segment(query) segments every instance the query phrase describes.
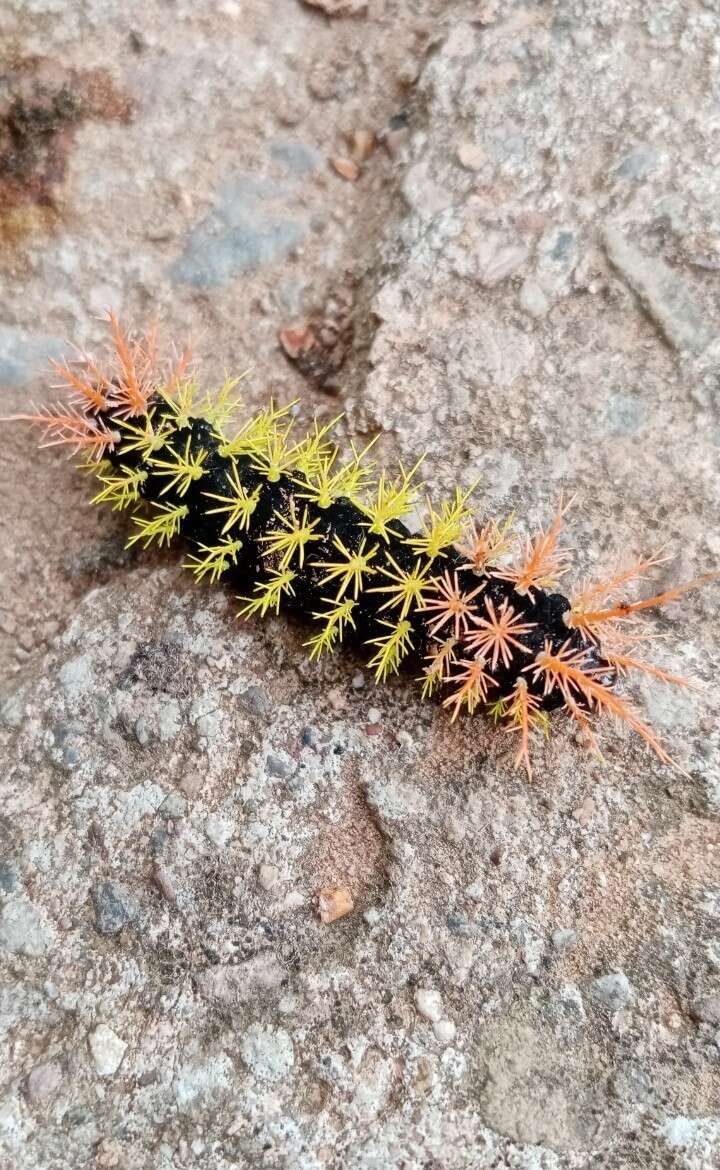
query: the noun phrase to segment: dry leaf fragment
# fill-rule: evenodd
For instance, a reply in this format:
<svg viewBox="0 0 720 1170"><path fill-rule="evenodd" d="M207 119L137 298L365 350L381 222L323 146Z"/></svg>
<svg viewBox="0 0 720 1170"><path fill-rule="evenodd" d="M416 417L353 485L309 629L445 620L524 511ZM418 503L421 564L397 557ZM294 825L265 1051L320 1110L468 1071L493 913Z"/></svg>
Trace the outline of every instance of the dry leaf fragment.
<svg viewBox="0 0 720 1170"><path fill-rule="evenodd" d="M341 177L350 182L354 182L359 178L361 171L357 163L350 159L341 157L334 157L330 160L333 168Z"/></svg>
<svg viewBox="0 0 720 1170"><path fill-rule="evenodd" d="M375 136L373 131L365 129L358 129L353 132L350 141L352 158L358 165L368 160L374 152L375 144Z"/></svg>
<svg viewBox="0 0 720 1170"><path fill-rule="evenodd" d="M354 908L354 903L349 890L344 887L324 887L318 893L318 905L319 917L324 924L329 924L349 914Z"/></svg>

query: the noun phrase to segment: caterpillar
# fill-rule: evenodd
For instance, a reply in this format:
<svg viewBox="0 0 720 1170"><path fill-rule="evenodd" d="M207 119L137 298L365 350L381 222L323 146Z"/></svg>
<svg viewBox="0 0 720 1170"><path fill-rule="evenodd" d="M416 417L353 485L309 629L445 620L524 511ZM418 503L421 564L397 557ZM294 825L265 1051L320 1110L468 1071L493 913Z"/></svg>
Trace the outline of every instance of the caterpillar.
<svg viewBox="0 0 720 1170"><path fill-rule="evenodd" d="M404 669L415 670L423 699L437 694L452 720L482 710L517 733L516 765L532 779L531 740L536 732L548 734L552 712L562 711L577 723L588 745L599 752L597 724L609 717L627 724L666 765L674 763L657 734L619 689L624 677L636 671L681 688L692 684L641 657L643 615L718 576L713 572L641 600L625 601L623 591L667 558L651 555L567 596L557 588L570 568L569 552L562 544L564 519L571 502L561 502L549 527L520 543L513 533L513 517L478 522L470 491L459 489L438 505L426 499L424 518L412 528L409 520L421 500L420 464L377 473L370 455L374 441L343 456L330 434L341 416L297 438L291 405L270 405L238 425L238 379L228 379L216 393L201 395L185 352L170 367L159 364L155 333L132 335L109 313L111 341L102 362L81 351L75 360L52 364L67 401L10 417L43 427L42 446L64 446L97 481L92 502L133 513L128 545L166 546L179 537L190 550L184 563L199 582L227 582L237 593L244 619L287 611L308 620L311 635L304 643L313 661L349 642L366 653L378 684Z"/></svg>

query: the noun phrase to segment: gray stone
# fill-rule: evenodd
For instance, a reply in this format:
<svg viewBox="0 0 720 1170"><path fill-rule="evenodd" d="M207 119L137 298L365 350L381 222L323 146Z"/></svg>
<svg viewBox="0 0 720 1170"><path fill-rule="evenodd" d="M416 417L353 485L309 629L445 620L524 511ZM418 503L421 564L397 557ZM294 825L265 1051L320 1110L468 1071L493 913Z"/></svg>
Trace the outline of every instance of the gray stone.
<svg viewBox="0 0 720 1170"><path fill-rule="evenodd" d="M622 972L613 972L600 977L593 981L591 988L591 993L594 1000L611 1012L616 1012L629 1005L635 997L634 990L627 976Z"/></svg>
<svg viewBox="0 0 720 1170"><path fill-rule="evenodd" d="M34 1103L40 1103L53 1094L61 1084L63 1074L61 1065L53 1060L35 1066L28 1075L27 1086L28 1097Z"/></svg>
<svg viewBox="0 0 720 1170"><path fill-rule="evenodd" d="M650 1076L647 1070L635 1063L629 1063L616 1072L612 1078L611 1085L613 1093L622 1101L639 1103L645 1105L653 1103L657 1095Z"/></svg>
<svg viewBox="0 0 720 1170"><path fill-rule="evenodd" d="M716 1025L720 1025L720 995L709 995L695 1000L690 1004L689 1013L692 1019L705 1024Z"/></svg>
<svg viewBox="0 0 720 1170"><path fill-rule="evenodd" d="M687 350L698 353L703 351L712 340L713 331L703 318L702 311L677 273L657 257L648 256L626 238L620 230L608 226L603 234L609 260L625 279L669 343L679 350Z"/></svg>
<svg viewBox="0 0 720 1170"><path fill-rule="evenodd" d="M20 898L6 900L0 909L0 950L31 957L39 957L48 950L55 938L55 930L46 920L40 910L30 901Z"/></svg>
<svg viewBox="0 0 720 1170"><path fill-rule="evenodd" d="M270 713L272 705L270 700L266 693L261 687L252 685L248 687L238 695L238 701L249 713L266 719Z"/></svg>
<svg viewBox="0 0 720 1170"><path fill-rule="evenodd" d="M100 1024L89 1034L88 1043L97 1073L102 1077L113 1076L118 1070L122 1062L128 1045L109 1027L105 1024Z"/></svg>
<svg viewBox="0 0 720 1170"><path fill-rule="evenodd" d="M559 928L553 931L551 938L553 946L557 951L564 952L571 949L576 945L577 939L577 934L575 930L570 928Z"/></svg>
<svg viewBox="0 0 720 1170"><path fill-rule="evenodd" d="M182 793L176 792L172 792L167 796L158 809L160 815L169 819L181 819L185 817L187 813L187 799Z"/></svg>
<svg viewBox="0 0 720 1170"><path fill-rule="evenodd" d="M200 991L206 998L228 1006L236 1006L242 1003L256 1002L259 993L276 991L281 988L287 977L284 967L277 956L268 951L255 956L243 963L233 966L222 966L218 965L208 968L197 976L197 984Z"/></svg>
<svg viewBox="0 0 720 1170"><path fill-rule="evenodd" d="M18 874L16 868L11 862L4 860L0 862L0 891L4 893L12 893L17 887L19 883Z"/></svg>
<svg viewBox="0 0 720 1170"><path fill-rule="evenodd" d="M209 1109L216 1104L233 1085L234 1077L233 1062L226 1053L211 1055L204 1058L184 1062L177 1067L173 1080L173 1091L179 1112L184 1115L194 1114L196 1110L207 1117Z"/></svg>
<svg viewBox="0 0 720 1170"><path fill-rule="evenodd" d="M484 288L491 289L505 280L524 264L528 256L528 248L522 241L515 239L493 229L486 229L478 240L474 250L468 254L461 250L454 261L454 268L458 275L475 279Z"/></svg>
<svg viewBox="0 0 720 1170"><path fill-rule="evenodd" d="M96 929L101 933L107 935L113 935L118 933L136 919L138 911L137 907L130 894L124 886L114 881L103 881L96 886L92 893L95 915L95 921Z"/></svg>
<svg viewBox="0 0 720 1170"><path fill-rule="evenodd" d="M282 779L289 779L294 775L297 766L295 761L284 755L283 756L273 753L267 756L266 765L267 771L269 775Z"/></svg>
<svg viewBox="0 0 720 1170"><path fill-rule="evenodd" d="M308 229L307 219L300 214L291 219L283 209L287 194L285 187L267 180L245 177L226 183L221 190L217 206L196 225L189 237L182 255L172 267L170 275L175 282L202 288L213 288L221 286L241 275L269 265L284 256L303 239Z"/></svg>
<svg viewBox="0 0 720 1170"><path fill-rule="evenodd" d="M659 152L654 148L646 144L641 144L623 158L614 171L615 176L622 179L641 180L649 176L657 167L660 161Z"/></svg>
<svg viewBox="0 0 720 1170"><path fill-rule="evenodd" d="M301 177L305 177L320 169L324 161L321 155L312 147L305 143L297 141L276 141L271 144L270 153L274 159L284 164L291 173Z"/></svg>
<svg viewBox="0 0 720 1170"><path fill-rule="evenodd" d="M229 819L215 814L211 814L206 817L203 827L206 837L219 849L224 848L235 834L236 828L235 823Z"/></svg>
<svg viewBox="0 0 720 1170"><path fill-rule="evenodd" d="M285 1079L295 1063L295 1058L293 1045L290 1035L283 1029L266 1028L258 1024L253 1024L243 1036L240 1045L240 1053L244 1062L261 1081L277 1082Z"/></svg>
<svg viewBox="0 0 720 1170"><path fill-rule="evenodd" d="M59 358L65 351L64 340L33 332L28 329L7 325L0 325L0 384L9 387L20 387L35 377L38 366L45 366L51 358Z"/></svg>
<svg viewBox="0 0 720 1170"><path fill-rule="evenodd" d="M557 1037L539 1025L534 1026L511 1016L495 1020L485 1027L480 1045L480 1107L487 1124L517 1142L563 1151L583 1150L596 1143L613 1114L591 1062L590 1053L584 1044L559 1043Z"/></svg>

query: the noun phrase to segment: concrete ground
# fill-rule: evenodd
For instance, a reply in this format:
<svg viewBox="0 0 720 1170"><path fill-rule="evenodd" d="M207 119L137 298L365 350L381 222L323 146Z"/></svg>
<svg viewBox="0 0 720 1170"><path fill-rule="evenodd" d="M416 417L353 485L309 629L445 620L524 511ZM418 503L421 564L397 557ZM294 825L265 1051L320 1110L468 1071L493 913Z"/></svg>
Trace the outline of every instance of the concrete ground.
<svg viewBox="0 0 720 1170"><path fill-rule="evenodd" d="M361 658L337 655L318 667L307 662L302 631L283 622L240 623L229 591L194 586L180 555L126 552L127 520L87 507L87 481L56 451L40 451L24 427L1 425L0 771L0 1165L17 1170L244 1168L455 1170L702 1170L720 1165L720 721L713 686L718 670L718 585L688 596L652 620L655 660L704 684L699 692L674 692L649 679L630 687L687 776L659 763L623 728L602 731L603 759L586 754L566 721L535 749L535 783L513 769L513 740L482 717L453 724L406 679L377 690ZM167 341L191 342L204 386L253 367L244 384L247 407L297 397L301 419L346 412L340 432L358 442L378 433L381 459L410 461L427 451L425 478L433 494L477 480L481 515L516 513L522 533L549 520L562 490L578 497L569 516L577 580L665 545L671 559L653 574L659 588L719 566L718 400L720 227L717 193L720 11L710 0L519 2L508 0L212 0L0 0L0 389L3 415L52 398L47 358L102 343L106 309L139 326L156 318ZM321 888L347 889L355 909L329 924L317 913Z"/></svg>

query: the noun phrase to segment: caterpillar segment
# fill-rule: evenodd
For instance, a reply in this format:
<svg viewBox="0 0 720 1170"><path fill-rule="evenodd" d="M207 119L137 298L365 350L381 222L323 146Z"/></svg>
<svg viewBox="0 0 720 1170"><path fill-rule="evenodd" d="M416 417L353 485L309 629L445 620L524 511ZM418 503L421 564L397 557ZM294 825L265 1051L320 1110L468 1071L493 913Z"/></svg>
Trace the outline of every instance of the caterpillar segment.
<svg viewBox="0 0 720 1170"><path fill-rule="evenodd" d="M339 418L297 437L291 406L270 405L238 425L237 379L227 381L216 395L201 397L184 353L165 370L157 364L154 336L126 336L114 315L109 318L112 346L103 362L85 354L54 369L70 401L15 417L44 428L43 445L63 445L79 456L98 482L93 502L132 514L128 544L167 546L182 538L188 551L184 563L199 582L223 582L237 595L244 619L286 612L303 616L310 625L305 647L313 661L347 643L365 653L378 684L405 668L416 672L424 699L437 695L452 720L483 710L515 734L517 764L532 779L531 744L534 735L548 735L551 712L561 709L576 722L588 743L597 750L597 723L610 715L631 727L665 764L672 762L659 737L616 688L628 674L639 672L681 688L689 682L641 658L640 616L717 576L712 573L645 599L628 603L625 591L663 560L660 556L646 558L568 596L558 588L571 567L562 529L570 502L561 504L548 528L521 544L514 536L513 519L477 521L470 492L459 489L440 505L428 500L418 530L407 526L421 502L420 464L377 473L371 457L372 443L343 455L330 437Z"/></svg>

